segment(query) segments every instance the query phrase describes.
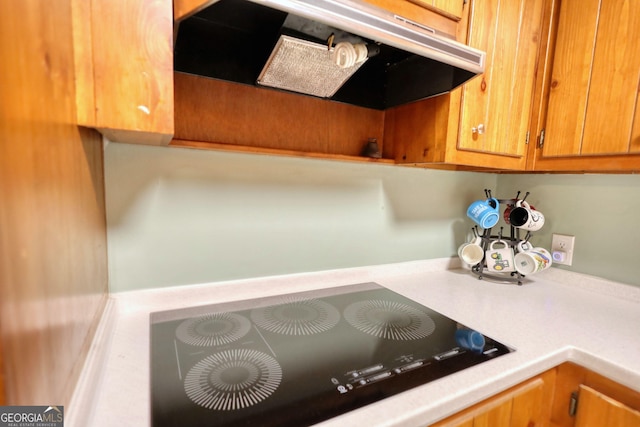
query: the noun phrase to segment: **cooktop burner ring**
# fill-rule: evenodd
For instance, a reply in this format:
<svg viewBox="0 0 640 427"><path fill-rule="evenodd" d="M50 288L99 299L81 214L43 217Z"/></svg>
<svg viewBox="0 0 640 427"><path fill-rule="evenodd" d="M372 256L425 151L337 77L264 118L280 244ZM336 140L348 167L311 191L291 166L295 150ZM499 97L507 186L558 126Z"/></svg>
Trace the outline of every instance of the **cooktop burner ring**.
<svg viewBox="0 0 640 427"><path fill-rule="evenodd" d="M260 351L249 349L232 349L213 354L202 360L192 367L185 377L184 386L185 392L193 402L205 408L213 410L231 411L250 407L268 398L279 386L282 379L282 370L278 362L271 356Z"/></svg>
<svg viewBox="0 0 640 427"><path fill-rule="evenodd" d="M256 309L251 312L251 319L259 327L268 331L285 335L311 335L327 331L333 328L340 320L340 314L334 306L326 302L315 299L292 299L286 303Z"/></svg>
<svg viewBox="0 0 640 427"><path fill-rule="evenodd" d="M406 304L393 301L381 300L364 300L352 304L346 307L343 314L349 324L362 332L381 338L395 340L414 340L424 338L432 334L435 329L435 323L428 314L418 309Z"/></svg>
<svg viewBox="0 0 640 427"><path fill-rule="evenodd" d="M180 324L176 330L176 337L183 343L195 346L207 347L224 345L230 343L239 339L246 335L251 329L251 323L246 317L233 313L214 313L186 320Z"/></svg>

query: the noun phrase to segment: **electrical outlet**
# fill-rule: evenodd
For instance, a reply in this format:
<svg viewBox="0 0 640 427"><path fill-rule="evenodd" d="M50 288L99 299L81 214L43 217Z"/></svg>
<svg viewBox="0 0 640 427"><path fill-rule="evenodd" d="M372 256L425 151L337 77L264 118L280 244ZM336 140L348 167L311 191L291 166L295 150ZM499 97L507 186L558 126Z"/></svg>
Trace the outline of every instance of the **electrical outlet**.
<svg viewBox="0 0 640 427"><path fill-rule="evenodd" d="M552 253L553 263L557 264L566 265L572 265L573 254L574 250L575 240L575 236L566 235L560 234L552 234L552 240L551 251Z"/></svg>

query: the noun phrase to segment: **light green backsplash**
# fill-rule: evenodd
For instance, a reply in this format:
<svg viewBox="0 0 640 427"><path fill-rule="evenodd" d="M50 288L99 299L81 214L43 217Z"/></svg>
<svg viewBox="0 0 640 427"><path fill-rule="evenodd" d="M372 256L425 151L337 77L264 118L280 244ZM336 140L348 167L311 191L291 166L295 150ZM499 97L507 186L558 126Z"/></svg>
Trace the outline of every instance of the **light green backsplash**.
<svg viewBox="0 0 640 427"><path fill-rule="evenodd" d="M471 224L465 215L467 204L483 195L482 188L496 188L497 175L440 171L382 165L144 146L111 143L106 148L105 157L110 283L111 292L157 287L378 264L453 256Z"/></svg>
<svg viewBox="0 0 640 427"><path fill-rule="evenodd" d="M640 248L640 175L501 175L430 170L392 166L110 143L106 148L105 163L110 280L111 292L206 282L455 256L457 246L465 240L472 224L465 214L469 203L484 196L483 188L491 188L499 198L513 198L517 191L530 191L529 201L546 215L546 226L531 239L537 245L550 247L552 232L576 235L576 247L573 267L558 267L640 286L640 264L637 259Z"/></svg>
<svg viewBox="0 0 640 427"><path fill-rule="evenodd" d="M624 283L640 286L640 175L568 175L547 174L543 175L502 175L497 179L500 196L505 198L514 197L518 190L531 193L527 200L545 215L546 222L543 229L535 233L532 242L550 249L552 233L575 235L575 248L572 267L556 266L561 268L605 278Z"/></svg>

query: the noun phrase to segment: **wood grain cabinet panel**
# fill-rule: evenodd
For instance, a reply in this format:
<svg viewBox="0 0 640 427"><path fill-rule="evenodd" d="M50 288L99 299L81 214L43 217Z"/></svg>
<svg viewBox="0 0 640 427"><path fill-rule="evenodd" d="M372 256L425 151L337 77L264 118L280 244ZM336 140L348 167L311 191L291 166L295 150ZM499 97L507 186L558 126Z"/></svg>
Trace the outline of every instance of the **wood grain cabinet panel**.
<svg viewBox="0 0 640 427"><path fill-rule="evenodd" d="M539 376L525 382L465 410L442 421L435 423L430 427L542 427L549 418L549 413L555 380L555 371L551 370Z"/></svg>
<svg viewBox="0 0 640 427"><path fill-rule="evenodd" d="M73 22L75 53L77 118L80 125L95 128L112 141L161 145L169 143L173 135L173 56L172 51L173 29L173 6L171 0L128 0L115 3L108 0L73 0Z"/></svg>
<svg viewBox="0 0 640 427"><path fill-rule="evenodd" d="M596 41L593 56L593 63L582 147L582 154L600 154L625 153L629 151L630 134L632 130L636 103L640 81L640 50L637 45L640 38L640 2L625 0L603 0L601 3Z"/></svg>
<svg viewBox="0 0 640 427"><path fill-rule="evenodd" d="M322 100L317 98L260 88L180 73L175 73L175 103L176 119L175 138L171 145L204 149L219 149L259 153L283 154L349 160L384 162L384 159L373 159L361 156L362 150L370 138L376 139L382 147L384 115L382 111Z"/></svg>
<svg viewBox="0 0 640 427"><path fill-rule="evenodd" d="M640 169L640 119L638 115L640 80L640 51L637 47L637 41L640 37L640 3L626 0L592 0L585 2L573 0L550 0L549 49L540 65L544 82L539 131L544 130L543 144L532 153L532 169L539 170L631 171Z"/></svg>
<svg viewBox="0 0 640 427"><path fill-rule="evenodd" d="M442 8L434 7L432 0L362 0L365 2L387 10L393 13L420 24L425 25L441 32L455 37L458 29L458 20L453 20L451 15L443 12Z"/></svg>
<svg viewBox="0 0 640 427"><path fill-rule="evenodd" d="M630 153L634 154L635 153L640 154L640 95L636 101L634 121L632 131L630 143Z"/></svg>
<svg viewBox="0 0 640 427"><path fill-rule="evenodd" d="M581 385L579 393L579 403L577 411L575 427L599 427L603 426L616 427L635 427L640 426L640 411L635 410L610 397L587 386Z"/></svg>
<svg viewBox="0 0 640 427"><path fill-rule="evenodd" d="M176 130L173 145L249 151L277 153L333 157L348 156L355 160L363 144L370 137L376 137L382 150L382 158L401 164L454 168L524 169L526 137L539 35L542 0L510 2L505 0L478 1L473 3L473 12L470 20L471 3L460 1L424 0L363 0L369 3L445 33L464 43L469 39L479 47L490 51L486 74L475 79L463 93L459 91L387 110L380 116L383 123L363 128L373 113L357 110L359 116L367 116L367 120L341 119L336 122L341 129L359 129L357 138L350 138L346 144L342 142L346 136L332 131L327 135L325 129L336 128L332 125L316 131L312 128L324 120L312 121L301 138L288 135L287 130L264 132L267 127L254 123L249 128L259 131L247 136L193 133L200 125L184 114L192 108L182 102L181 85L176 83ZM211 0L175 0L176 23L207 5ZM313 115L320 118L336 116L342 108L336 105L316 107L298 97L296 102L303 106L299 111L313 111ZM253 100L248 105L258 102L273 105L277 103L275 94L260 95L251 92ZM220 122L233 122L229 111L207 114ZM490 133L479 138L483 131L471 135L471 127L486 126ZM282 127L282 123L259 119L259 123L276 125ZM377 134L379 129L384 129L384 135ZM273 140L278 133L283 137ZM464 113L460 117L461 104Z"/></svg>
<svg viewBox="0 0 640 427"><path fill-rule="evenodd" d="M507 401L474 417L473 427L511 427L511 415L513 400L507 400Z"/></svg>
<svg viewBox="0 0 640 427"><path fill-rule="evenodd" d="M487 51L487 72L463 86L461 117L458 148L513 156L524 159L529 125L535 66L538 53L540 26L542 10L542 1L538 0L492 0L474 3L469 44Z"/></svg>
<svg viewBox="0 0 640 427"><path fill-rule="evenodd" d="M636 427L640 425L637 418L633 418L640 410L640 391L631 389L608 378L574 363L567 362L557 367L557 378L550 420L550 426L555 427L599 427L603 426L612 427ZM569 410L572 396L578 396L577 405L577 412L572 415ZM628 419L635 420L630 424L616 424L619 415L622 420Z"/></svg>
<svg viewBox="0 0 640 427"><path fill-rule="evenodd" d="M0 244L0 389L0 405L59 404L67 407L86 359L108 297L107 249L103 146L100 135L96 131L76 126L74 59L71 4L69 0L46 2L38 0L0 1L0 68L2 101L0 105ZM32 426L35 423L10 423Z"/></svg>
<svg viewBox="0 0 640 427"><path fill-rule="evenodd" d="M386 10L420 24L428 26L441 32L455 37L459 29L458 24L462 12L463 0L361 0L365 2ZM214 0L174 0L174 18L177 23L214 3Z"/></svg>
<svg viewBox="0 0 640 427"><path fill-rule="evenodd" d="M0 338L0 406L5 406L6 404L5 389L4 372L3 353L2 345L2 341Z"/></svg>
<svg viewBox="0 0 640 427"><path fill-rule="evenodd" d="M533 103L535 75L540 44L540 36L544 2L540 0L518 1L497 0L473 1L468 16L468 45L487 51L487 59L485 72L448 94L393 109L387 112L385 135L388 145L393 147L395 160L400 163L428 164L433 163L470 167L513 170L524 170L526 163L528 134Z"/></svg>
<svg viewBox="0 0 640 427"><path fill-rule="evenodd" d="M206 149L216 149L354 161L393 163L393 150L385 148L386 111L377 110L324 100L312 97L210 79L176 72L174 78L175 135L170 145ZM385 9L414 21L455 37L461 25L466 25L407 0L363 0L374 6ZM211 0L175 0L176 23L211 3ZM382 153L382 159L375 159L360 155L370 139L375 139Z"/></svg>
<svg viewBox="0 0 640 427"><path fill-rule="evenodd" d="M566 362L537 376L432 425L430 427L601 427L640 427L640 391L633 390L574 363ZM578 392L577 410L574 414L570 410L572 397Z"/></svg>
<svg viewBox="0 0 640 427"><path fill-rule="evenodd" d="M462 16L463 10L464 0L409 0L419 5L438 12L452 19L456 20L460 20Z"/></svg>
<svg viewBox="0 0 640 427"><path fill-rule="evenodd" d="M555 54L549 101L546 136L553 135L554 143L550 142L550 138L545 140L544 153L549 156L568 154L580 154L580 139L573 136L581 134L586 114L589 78L592 65L592 57L595 41L595 27L597 22L598 6L597 2L578 2L567 1L562 4L558 25L559 29L555 44Z"/></svg>
<svg viewBox="0 0 640 427"><path fill-rule="evenodd" d="M633 41L640 39L640 3L627 0L486 0L482 1L406 0L363 0L374 5L433 28L487 52L486 72L451 93L386 110L381 125L358 134L376 134L385 159L399 164L460 169L558 171L640 171L640 52ZM168 144L174 134L172 36L182 19L210 4L213 0L128 0L117 3L117 11L108 0L72 0L78 123L98 129L110 139L123 142ZM349 157L357 161L362 136L346 150L341 148L335 153L332 147L344 147L332 132L307 133L313 142L300 145L284 131L282 144L258 143L259 151L326 158ZM206 148L252 150L256 143L236 143L215 137L188 142ZM341 108L318 108L333 117ZM176 134L175 146L189 139ZM377 134L382 125L384 136ZM175 9L175 27L171 15Z"/></svg>
<svg viewBox="0 0 640 427"><path fill-rule="evenodd" d="M455 18L461 19L462 15L462 12L464 1L458 0L433 0L433 6L437 9L446 13Z"/></svg>

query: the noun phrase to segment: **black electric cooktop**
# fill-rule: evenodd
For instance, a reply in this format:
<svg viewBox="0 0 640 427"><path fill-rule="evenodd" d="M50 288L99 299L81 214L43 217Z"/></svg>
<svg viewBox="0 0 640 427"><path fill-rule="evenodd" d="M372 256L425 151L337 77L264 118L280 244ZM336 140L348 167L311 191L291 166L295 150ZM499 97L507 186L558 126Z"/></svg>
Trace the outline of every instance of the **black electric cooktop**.
<svg viewBox="0 0 640 427"><path fill-rule="evenodd" d="M508 353L513 350L422 305L374 283L364 284L251 300L155 313L151 314L151 406L153 427L178 426L308 426Z"/></svg>

